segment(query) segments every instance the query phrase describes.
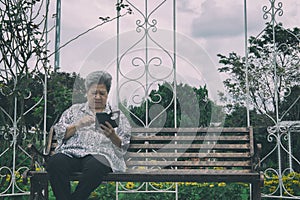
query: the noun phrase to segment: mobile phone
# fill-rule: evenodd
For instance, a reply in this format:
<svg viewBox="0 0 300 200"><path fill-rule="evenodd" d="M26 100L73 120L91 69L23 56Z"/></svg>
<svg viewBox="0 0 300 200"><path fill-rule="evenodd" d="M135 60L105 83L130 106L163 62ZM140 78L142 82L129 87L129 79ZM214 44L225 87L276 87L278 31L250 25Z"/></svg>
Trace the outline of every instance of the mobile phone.
<svg viewBox="0 0 300 200"><path fill-rule="evenodd" d="M119 111L115 111L110 113L109 114L105 112L102 112L96 113L96 121L95 119L96 123L95 122L96 126L96 129L99 129L100 128L100 124L102 124L106 126L108 126L105 123L106 121L110 123L113 128L118 127L119 121L119 116L120 112Z"/></svg>

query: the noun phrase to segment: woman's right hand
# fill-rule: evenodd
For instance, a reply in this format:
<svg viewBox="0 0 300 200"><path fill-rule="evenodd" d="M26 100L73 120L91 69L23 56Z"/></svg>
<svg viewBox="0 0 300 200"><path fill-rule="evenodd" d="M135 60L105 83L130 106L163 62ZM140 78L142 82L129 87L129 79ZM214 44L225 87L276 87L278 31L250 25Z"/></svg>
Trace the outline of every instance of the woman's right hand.
<svg viewBox="0 0 300 200"><path fill-rule="evenodd" d="M95 119L94 117L89 115L86 115L83 117L74 124L75 128L78 129L83 127L90 126L90 125L95 123Z"/></svg>
<svg viewBox="0 0 300 200"><path fill-rule="evenodd" d="M80 128L88 126L94 123L95 123L95 118L89 115L86 115L83 117L75 123L67 127L67 129L65 134L64 139L68 139L74 135L77 129L81 129Z"/></svg>

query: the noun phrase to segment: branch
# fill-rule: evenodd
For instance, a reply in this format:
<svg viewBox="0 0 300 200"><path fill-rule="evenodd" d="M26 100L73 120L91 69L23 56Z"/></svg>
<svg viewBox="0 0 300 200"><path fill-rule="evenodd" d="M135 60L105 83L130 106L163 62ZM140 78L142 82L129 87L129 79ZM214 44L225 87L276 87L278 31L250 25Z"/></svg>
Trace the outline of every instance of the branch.
<svg viewBox="0 0 300 200"><path fill-rule="evenodd" d="M121 14L113 18L106 17L106 18L99 17L99 19L104 20L99 24L98 24L87 30L78 35L71 39L61 46L55 51L48 56L48 58L49 58L59 51L60 50L72 42L76 40L82 36L95 29L109 22L111 22L119 18L123 17L128 14L131 14L132 12L133 11L129 10L124 14Z"/></svg>

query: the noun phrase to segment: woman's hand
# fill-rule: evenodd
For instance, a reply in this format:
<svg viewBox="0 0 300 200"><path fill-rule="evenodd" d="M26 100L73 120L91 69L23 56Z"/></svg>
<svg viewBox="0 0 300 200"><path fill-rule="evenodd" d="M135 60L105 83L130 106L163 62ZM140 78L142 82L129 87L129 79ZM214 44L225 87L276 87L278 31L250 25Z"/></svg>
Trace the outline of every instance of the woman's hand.
<svg viewBox="0 0 300 200"><path fill-rule="evenodd" d="M76 129L79 129L83 127L88 126L95 123L95 118L89 115L86 115L83 117L75 123L67 127L66 133L65 134L64 139L68 139L74 135L76 131Z"/></svg>
<svg viewBox="0 0 300 200"><path fill-rule="evenodd" d="M116 134L115 130L111 125L109 122L105 122L106 125L100 124L100 128L103 130L103 134L111 140L113 144L114 144L120 148L121 148L121 144L122 142L118 135Z"/></svg>
<svg viewBox="0 0 300 200"><path fill-rule="evenodd" d="M75 128L78 129L86 126L90 126L90 125L95 123L95 119L94 117L89 115L86 115L83 117L74 124Z"/></svg>

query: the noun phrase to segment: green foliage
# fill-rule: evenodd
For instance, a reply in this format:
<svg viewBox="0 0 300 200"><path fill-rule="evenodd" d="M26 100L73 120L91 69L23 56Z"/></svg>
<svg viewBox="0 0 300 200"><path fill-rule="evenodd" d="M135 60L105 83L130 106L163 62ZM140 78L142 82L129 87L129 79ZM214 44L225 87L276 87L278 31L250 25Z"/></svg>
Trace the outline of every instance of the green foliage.
<svg viewBox="0 0 300 200"><path fill-rule="evenodd" d="M283 176L282 179L283 180L279 180L278 176L274 174L268 174L268 177L265 178L264 185L262 192L265 194L271 194L280 195L280 191L278 189L279 181L282 181L282 183L284 186L285 190L283 191L283 195L288 196L292 195L296 196L300 196L300 174L295 172L291 172L291 173L281 175Z"/></svg>
<svg viewBox="0 0 300 200"><path fill-rule="evenodd" d="M131 117L137 126L145 126L147 120L151 127L175 127L174 114L177 113L176 118L178 127L205 127L209 125L211 120L212 111L219 110L215 112L222 113L222 108L213 103L208 97L208 91L206 86L201 87L197 88L181 83L176 86L176 113L175 110L175 96L172 85L169 83L165 83L158 85L158 90L152 90L149 95L149 98L140 105L138 106L129 106L131 113Z"/></svg>
<svg viewBox="0 0 300 200"><path fill-rule="evenodd" d="M40 8L44 4L34 1L21 0L17 1L3 0L0 4L0 19L1 23L0 36L0 62L2 66L2 70L6 73L1 73L1 78L7 82L10 80L20 80L30 72L38 71L38 67L45 62L47 62L46 53L46 41L44 40L45 16L39 15Z"/></svg>
<svg viewBox="0 0 300 200"><path fill-rule="evenodd" d="M58 72L56 73L51 73L47 78L47 124L48 128L57 121L60 116L64 110L72 105L72 103L84 102L87 100L84 96L85 92L84 84L84 80L74 73L71 74L63 72ZM23 97L29 93L31 98L19 98L17 99L18 103L18 109L19 115L26 110L28 110L36 104L38 104L35 108L30 112L23 116L23 125L29 129L32 127L41 128L44 117L44 101L43 97L44 93L44 81L45 75L43 73L33 74L28 74L22 78L19 82L24 88L17 89L19 96L23 94ZM6 96L0 93L1 104L4 111L8 113L13 114L14 109L13 102L14 102L11 96ZM0 124L12 126L11 122L6 116L3 112L0 112ZM6 84L2 84L4 88L9 88L14 86L14 82L10 81L10 82ZM38 102L43 99L39 104Z"/></svg>
<svg viewBox="0 0 300 200"><path fill-rule="evenodd" d="M132 10L129 6L128 4L123 3L123 0L121 0L117 3L116 4L116 9L119 13L122 9L126 9L128 14L132 14L133 11Z"/></svg>
<svg viewBox="0 0 300 200"><path fill-rule="evenodd" d="M78 75L74 73L70 74L71 73L59 72L53 72L48 76L47 83L48 87L47 88L47 129L49 129L59 118L63 112L65 110L69 107L74 103L85 102L86 98L84 97L85 91L84 84L84 80ZM40 104L33 113L34 118L39 119L43 119L44 108L43 104Z"/></svg>
<svg viewBox="0 0 300 200"><path fill-rule="evenodd" d="M279 107L282 108L283 104L284 94L287 88L293 87L299 84L299 62L298 57L300 50L298 36L300 32L299 28L289 29L285 30L281 23L275 26L273 36L273 27L268 23L263 33L260 37L250 37L249 42L250 43L248 60L249 62L248 69L249 91L251 105L258 113L267 114L275 120L276 95L278 95L278 99ZM237 106L231 108L246 106L246 71L245 73L246 65L245 58L233 52L229 56L219 55L219 63L223 65L218 69L220 73L225 73L230 76L223 82L231 97L226 99L231 106L233 104ZM277 85L275 84L274 79L275 75L277 78ZM281 115L285 112L281 109ZM276 65L276 75L274 71ZM276 50L276 54L274 54L274 49Z"/></svg>
<svg viewBox="0 0 300 200"><path fill-rule="evenodd" d="M300 120L300 85L296 85L298 86L294 86L286 90L284 99L283 100L281 106L280 104L281 110L285 111L285 113L283 117L283 121L287 121Z"/></svg>
<svg viewBox="0 0 300 200"><path fill-rule="evenodd" d="M178 185L178 199L183 200L192 200L215 199L230 200L233 198L240 200L249 200L249 185L241 183L233 183L227 184L223 182L219 183L206 183L184 182L180 182ZM153 193L154 189L153 188L151 193L120 193L118 199L122 200L133 199L142 200L161 199L175 199L175 193L159 192ZM115 198L116 182L109 182L100 185L90 196L89 200L110 200ZM169 188L171 190L175 190L175 183L151 183L155 188L164 190ZM127 183L122 183L127 190L131 190L139 188L142 190L146 188L140 184L142 183L134 182L125 182ZM50 196L49 200L54 200L53 193L50 187ZM72 189L74 190L78 182L72 182ZM124 189L120 188L118 189L122 191ZM151 190L150 186L147 188Z"/></svg>
<svg viewBox="0 0 300 200"><path fill-rule="evenodd" d="M33 1L21 0L17 1L3 0L0 3L0 62L1 69L0 74L0 127L1 125L0 140L1 141L0 150L1 154L7 147L12 147L12 134L16 135L17 146L24 144L24 138L31 139L32 136L29 132L29 128L33 123L29 113L33 111L30 109L34 106L37 96L41 97L44 95L40 86L42 79L40 79L40 71L45 71L50 70L45 67L48 61L46 54L46 46L47 42L44 38L45 31L45 16L40 14L40 8L45 5L39 1ZM1 161L1 166L12 166L12 159L7 159L13 153L7 151L6 154L2 154ZM17 165L23 160L17 154ZM31 90L35 87L36 93ZM15 130L13 128L15 124Z"/></svg>

